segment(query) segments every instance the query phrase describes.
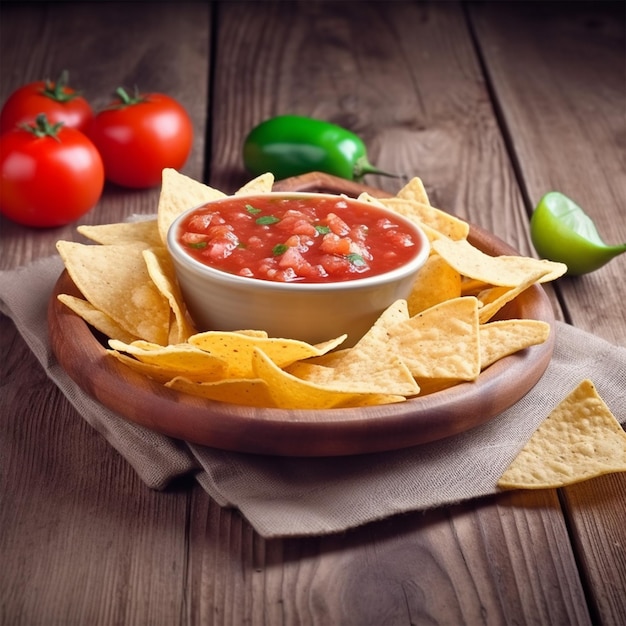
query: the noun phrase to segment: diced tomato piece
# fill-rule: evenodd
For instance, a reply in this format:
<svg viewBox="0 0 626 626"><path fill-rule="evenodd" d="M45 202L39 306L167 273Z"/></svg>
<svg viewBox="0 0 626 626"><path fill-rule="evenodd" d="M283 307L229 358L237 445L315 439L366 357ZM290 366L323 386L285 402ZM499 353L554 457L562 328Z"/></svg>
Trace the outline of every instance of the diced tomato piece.
<svg viewBox="0 0 626 626"><path fill-rule="evenodd" d="M209 212L211 213L193 215L189 222L189 229L198 232L204 232L212 225L221 224L225 224L225 221L219 212Z"/></svg>
<svg viewBox="0 0 626 626"><path fill-rule="evenodd" d="M347 258L342 256L337 256L330 254L321 256L320 263L329 276L336 275L342 273L349 272L351 269L351 265Z"/></svg>
<svg viewBox="0 0 626 626"><path fill-rule="evenodd" d="M415 245L413 239L408 233L404 233L400 231L396 228L387 231L386 234L390 244L391 245L399 247L409 247Z"/></svg>
<svg viewBox="0 0 626 626"><path fill-rule="evenodd" d="M184 244L191 245L195 245L199 243L203 243L209 241L208 235L202 233L190 232L186 232L181 236L181 240Z"/></svg>
<svg viewBox="0 0 626 626"><path fill-rule="evenodd" d="M203 251L203 255L215 260L224 259L231 255L234 250L239 246L239 241L236 235L229 231L225 231L218 237L212 238L208 243L207 248Z"/></svg>
<svg viewBox="0 0 626 626"><path fill-rule="evenodd" d="M334 213L328 213L324 222L331 230L335 234L340 236L344 236L350 234L350 228L346 222Z"/></svg>
<svg viewBox="0 0 626 626"><path fill-rule="evenodd" d="M334 233L329 233L324 236L320 245L320 251L325 253L339 255L346 255L350 253L351 240L345 237L341 237Z"/></svg>
<svg viewBox="0 0 626 626"><path fill-rule="evenodd" d="M257 236L253 236L248 239L247 243L247 247L252 250L256 249L260 249L262 248L264 243L262 239Z"/></svg>

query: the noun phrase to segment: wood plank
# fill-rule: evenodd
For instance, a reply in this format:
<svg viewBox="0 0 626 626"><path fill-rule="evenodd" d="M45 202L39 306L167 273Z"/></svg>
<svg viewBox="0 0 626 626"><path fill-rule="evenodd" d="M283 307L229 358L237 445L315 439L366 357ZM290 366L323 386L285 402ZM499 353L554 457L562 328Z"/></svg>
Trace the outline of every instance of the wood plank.
<svg viewBox="0 0 626 626"><path fill-rule="evenodd" d="M528 198L534 202L546 191L556 188L577 200L595 219L602 234L611 242L626 241L626 223L614 218L626 196L626 174L623 145L626 97L625 69L623 52L626 40L623 2L579 3L566 9L557 3L544 3L540 6L515 5L504 8L489 4L472 5L471 15L504 120L513 139L511 147L522 177ZM562 495L594 605L594 617L599 623L617 624L626 622L626 530L623 523L623 495L626 491L626 475L620 474L591 481L564 490ZM623 278L626 267L626 257L620 257L595 273L579 278L560 281L557 289L573 323L617 344L626 345L626 320L623 303Z"/></svg>
<svg viewBox="0 0 626 626"><path fill-rule="evenodd" d="M128 463L86 423L48 379L10 321L3 315L0 321L2 400L0 471L2 502L0 509L0 622L14 626L133 623L179 623L183 611L185 582L189 488L155 492L145 486ZM196 128L196 146L185 171L201 178L204 156L205 110L209 71L209 7L198 3L145 5L129 3L1 4L2 100L21 83L57 75L62 68L69 68L71 79L100 107L120 84L176 94L191 112ZM3 220L0 236L3 270L55 252L54 244L58 238L75 239L75 223L65 228L40 231L27 229ZM100 205L80 222L91 223L118 221L133 213L154 213L159 189L132 193L108 185ZM84 28L94 22L98 28Z"/></svg>
<svg viewBox="0 0 626 626"><path fill-rule="evenodd" d="M626 90L624 57L625 27L623 2L575 3L575 10L560 3L546 2L537 7L524 2L514 7L489 3L471 5L473 21L504 123L510 136L512 156L519 168L530 211L546 191L559 190L583 206L596 222L599 230L609 243L626 242L626 221L614 219L626 196L626 165L624 147ZM626 345L626 313L623 306L623 276L626 269L626 254L597 271L584 277L560 280L558 287L572 323L620 345Z"/></svg>
<svg viewBox="0 0 626 626"><path fill-rule="evenodd" d="M0 510L0 551L3 557L0 572L0 620L3 624L46 625L132 623L136 614L155 624L161 619L175 624L183 601L185 530L189 494L185 491L157 492L146 488L129 464L77 413L46 376L7 318L1 317L0 345L3 356L0 374L3 383L0 476L2 503Z"/></svg>
<svg viewBox="0 0 626 626"><path fill-rule="evenodd" d="M323 117L356 131L368 142L373 162L390 171L402 165L423 178L435 203L498 233L520 249L528 249L525 208L490 102L462 12L458 4L360 3L356 11L354 3L237 3L219 5L220 32L217 42L211 184L230 192L248 179L242 170L241 146L247 130L267 116L288 112ZM490 621L589 623L583 593L554 491L539 495L522 493L455 508L449 516L441 511L406 516L343 535L315 540L266 542L254 537L250 554L266 559L253 569L254 589L264 589L265 598L257 599L276 622L334 622L360 624L426 619L439 623ZM197 539L211 527L196 503L192 534L191 571L204 571L210 590L198 609L198 621L217 615L238 618L221 585L236 586L236 596L248 598L245 574L251 570L251 561L240 572L234 562L218 574L213 568L215 547L226 529L205 546ZM229 530L241 537L236 518L219 514ZM399 182L373 178L367 181L393 191ZM193 598L202 598L197 576L190 576ZM555 588L545 589L544 580L554 581ZM363 594L364 579L372 592Z"/></svg>
<svg viewBox="0 0 626 626"><path fill-rule="evenodd" d="M305 539L262 540L234 513L216 508L206 495L196 491L194 495L194 514L190 531L190 620L200 623L239 624L263 614L268 623L337 623L360 626L388 623L505 623L517 615L519 623L589 623L576 576L572 576L576 564L563 552L561 507L551 491L533 493L530 498L514 493L499 499L497 505L489 498L470 507L458 506L445 510L411 514L376 523L339 535ZM561 581L556 585L544 585L544 580ZM524 561L528 567L516 567Z"/></svg>

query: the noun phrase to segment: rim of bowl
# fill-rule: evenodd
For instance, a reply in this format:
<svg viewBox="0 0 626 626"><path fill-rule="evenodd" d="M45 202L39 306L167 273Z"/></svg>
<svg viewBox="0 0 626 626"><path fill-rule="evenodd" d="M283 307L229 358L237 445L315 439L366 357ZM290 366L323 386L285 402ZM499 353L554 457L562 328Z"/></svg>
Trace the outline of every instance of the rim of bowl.
<svg viewBox="0 0 626 626"><path fill-rule="evenodd" d="M276 191L277 192L242 194L235 197L239 199L271 196L280 197L322 197L331 198L344 197L352 202L366 206L373 206L378 210L391 216L396 220L403 223L417 233L422 247L410 261L399 267L376 275L340 281L309 283L295 281L285 282L266 280L254 277L248 277L230 273L201 263L188 254L178 241L176 236L179 225L190 214L203 207L225 201L235 196L228 196L203 203L187 209L176 217L169 227L166 240L170 255L193 270L224 281L230 281L243 287L253 285L259 289L279 291L314 291L340 289L355 289L384 284L417 272L424 264L430 253L430 242L422 228L407 218L383 206L373 205L344 194L332 194L328 193Z"/></svg>

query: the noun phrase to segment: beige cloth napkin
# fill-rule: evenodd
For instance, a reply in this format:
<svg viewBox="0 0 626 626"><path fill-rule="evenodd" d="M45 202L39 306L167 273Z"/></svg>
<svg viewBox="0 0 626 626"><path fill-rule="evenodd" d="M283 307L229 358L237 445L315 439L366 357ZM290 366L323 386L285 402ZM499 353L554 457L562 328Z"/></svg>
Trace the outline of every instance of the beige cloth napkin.
<svg viewBox="0 0 626 626"><path fill-rule="evenodd" d="M26 267L0 273L0 311L10 317L48 374L84 418L108 440L130 463L149 487L162 490L175 477L192 472L201 486L222 506L236 507L257 531L264 537L316 535L338 532L399 513L436 507L495 493L498 478L552 408L584 378L590 378L622 425L626 424L626 350L565 324L558 323L555 353L547 371L537 385L515 405L487 424L448 439L399 451L338 458L285 458L228 452L174 440L131 423L110 411L83 393L62 370L51 353L46 325L46 308L53 287L63 268L60 259L55 257L40 260Z"/></svg>

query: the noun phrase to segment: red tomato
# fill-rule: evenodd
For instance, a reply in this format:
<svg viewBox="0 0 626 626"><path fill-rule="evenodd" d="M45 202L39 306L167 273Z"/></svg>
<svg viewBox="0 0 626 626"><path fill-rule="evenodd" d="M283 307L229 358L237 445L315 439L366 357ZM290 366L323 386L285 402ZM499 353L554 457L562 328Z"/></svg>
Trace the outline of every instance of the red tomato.
<svg viewBox="0 0 626 626"><path fill-rule="evenodd" d="M54 227L64 225L77 219L94 207L100 198L104 184L104 170L101 158L92 142L80 131L60 125L50 125L44 116L39 116L35 124L27 129L19 128L0 135L0 213L20 224L37 227Z"/></svg>
<svg viewBox="0 0 626 626"><path fill-rule="evenodd" d="M160 185L163 168L180 169L185 163L191 150L193 138L192 122L184 108L175 100L167 95L154 93L129 97L122 88L117 90L119 98L95 116L88 133L102 156L107 179L121 186L135 188L145 188Z"/></svg>
<svg viewBox="0 0 626 626"><path fill-rule="evenodd" d="M93 116L93 111L86 99L79 95L77 91L67 86L67 72L63 72L61 76L56 82L48 81L39 81L22 86L10 95L0 112L0 133L12 130L19 124L33 123L38 115L45 114L50 124L62 122L65 126L74 128L85 132Z"/></svg>

